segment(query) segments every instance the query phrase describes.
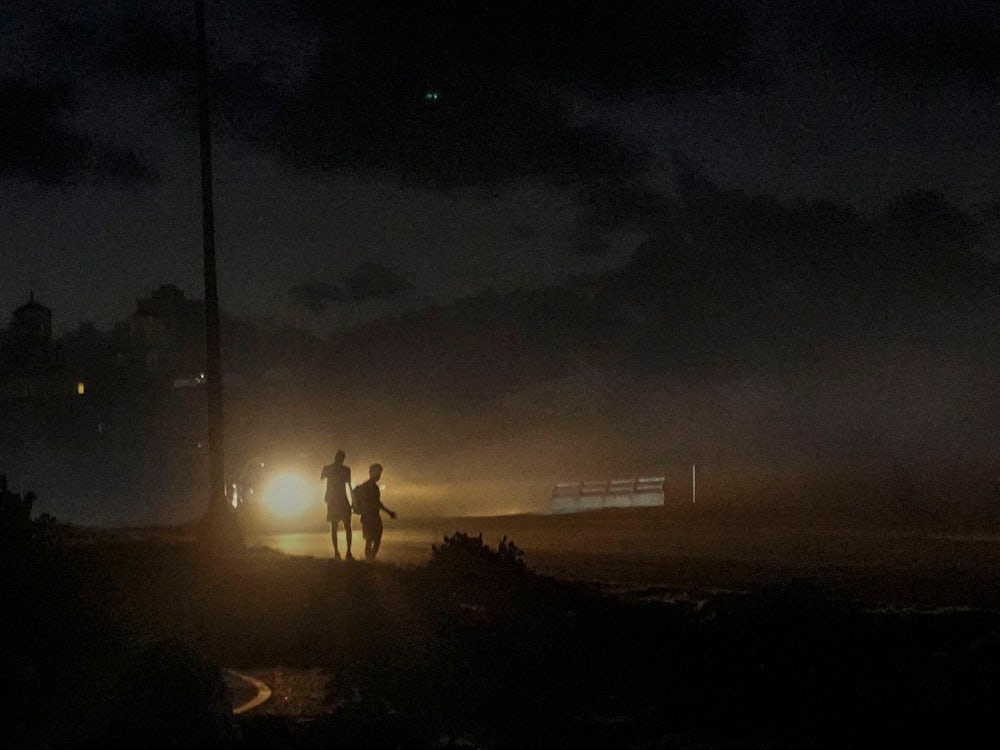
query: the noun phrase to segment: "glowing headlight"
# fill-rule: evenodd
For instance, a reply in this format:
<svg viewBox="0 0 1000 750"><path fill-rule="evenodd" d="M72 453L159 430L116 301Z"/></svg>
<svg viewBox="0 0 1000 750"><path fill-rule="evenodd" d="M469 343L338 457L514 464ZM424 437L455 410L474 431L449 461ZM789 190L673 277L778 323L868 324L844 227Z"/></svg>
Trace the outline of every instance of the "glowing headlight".
<svg viewBox="0 0 1000 750"><path fill-rule="evenodd" d="M315 486L300 475L292 472L286 472L275 476L268 484L263 493L263 502L270 513L279 518L288 519L303 515L310 505Z"/></svg>

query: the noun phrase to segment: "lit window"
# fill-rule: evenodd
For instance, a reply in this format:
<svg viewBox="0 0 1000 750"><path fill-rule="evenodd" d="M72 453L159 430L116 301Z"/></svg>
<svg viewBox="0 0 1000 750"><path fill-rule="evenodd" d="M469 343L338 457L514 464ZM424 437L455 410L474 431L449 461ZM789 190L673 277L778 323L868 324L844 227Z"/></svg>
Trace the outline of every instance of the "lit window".
<svg viewBox="0 0 1000 750"><path fill-rule="evenodd" d="M84 395L86 391L85 382L79 381L76 385L76 393L79 395Z"/></svg>

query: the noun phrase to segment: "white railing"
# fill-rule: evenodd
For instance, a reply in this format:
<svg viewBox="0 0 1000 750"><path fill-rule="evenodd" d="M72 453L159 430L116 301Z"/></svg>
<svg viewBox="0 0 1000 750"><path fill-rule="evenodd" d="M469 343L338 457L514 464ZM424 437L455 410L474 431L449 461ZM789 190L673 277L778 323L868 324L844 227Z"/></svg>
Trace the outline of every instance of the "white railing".
<svg viewBox="0 0 1000 750"><path fill-rule="evenodd" d="M664 485L665 477L645 477L594 482L560 483L553 488L550 509L552 513L573 513L604 508L651 507L664 505Z"/></svg>

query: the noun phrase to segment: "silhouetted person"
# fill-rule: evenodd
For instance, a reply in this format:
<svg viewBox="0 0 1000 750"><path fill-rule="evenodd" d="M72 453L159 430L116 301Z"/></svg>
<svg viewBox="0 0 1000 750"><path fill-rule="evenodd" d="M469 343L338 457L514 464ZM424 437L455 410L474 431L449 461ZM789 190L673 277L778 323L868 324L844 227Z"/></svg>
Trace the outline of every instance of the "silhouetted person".
<svg viewBox="0 0 1000 750"><path fill-rule="evenodd" d="M365 540L365 558L373 561L379 551L383 530L383 525L380 513L384 510L391 518L396 519L396 513L382 504L380 489L377 483L381 477L383 468L380 464L376 463L370 466L368 480L354 488L355 505L359 512L361 519L363 536Z"/></svg>
<svg viewBox="0 0 1000 750"><path fill-rule="evenodd" d="M331 525L331 537L335 555L335 559L341 559L337 538L338 523L342 523L345 531L346 547L346 560L354 560L351 552L352 538L351 519L352 503L349 494L351 490L351 472L349 467L344 464L345 454L343 450L338 450L335 455L334 462L323 467L321 474L321 479L326 479L327 483L325 497L325 501L327 505L327 520Z"/></svg>

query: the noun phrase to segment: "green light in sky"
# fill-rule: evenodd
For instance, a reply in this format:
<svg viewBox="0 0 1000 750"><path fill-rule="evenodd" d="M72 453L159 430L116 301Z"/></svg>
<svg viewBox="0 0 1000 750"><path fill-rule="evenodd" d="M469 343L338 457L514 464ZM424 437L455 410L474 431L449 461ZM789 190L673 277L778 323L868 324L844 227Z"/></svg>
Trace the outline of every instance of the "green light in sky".
<svg viewBox="0 0 1000 750"><path fill-rule="evenodd" d="M439 92L435 91L427 91L425 94L425 101L432 101L436 102L439 98Z"/></svg>

